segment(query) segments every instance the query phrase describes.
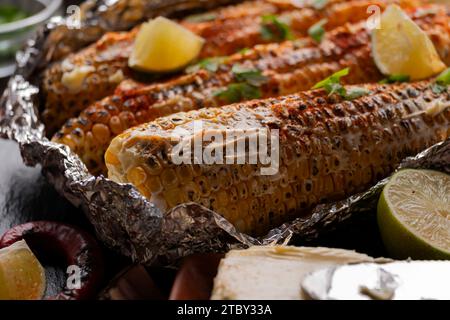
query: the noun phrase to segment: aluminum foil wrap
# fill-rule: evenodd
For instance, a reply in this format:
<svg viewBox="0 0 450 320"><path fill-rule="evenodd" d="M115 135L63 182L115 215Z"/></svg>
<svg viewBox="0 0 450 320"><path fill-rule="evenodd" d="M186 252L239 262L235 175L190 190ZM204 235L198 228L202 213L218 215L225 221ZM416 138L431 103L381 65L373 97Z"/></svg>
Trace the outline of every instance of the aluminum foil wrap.
<svg viewBox="0 0 450 320"><path fill-rule="evenodd" d="M218 214L197 204L183 204L166 213L161 212L131 185L115 183L102 176L96 177L90 174L78 156L71 152L67 146L50 142L45 136L45 129L38 116L39 102L39 69L51 62L98 39L105 31L127 29L152 16L176 14L188 9L203 8L238 1L228 0L211 1L207 0L105 0L101 1L87 1L82 7L84 19L80 30L70 30L67 19L56 17L37 33L35 39L29 41L27 45L17 56L18 71L10 80L2 98L0 109L0 135L19 142L24 162L30 166L40 165L44 174L60 193L76 206L81 207L94 227L100 240L110 247L140 263L151 264L156 262L171 263L186 255L204 252L223 252L233 248L254 245L308 241L336 228L339 224L355 215L373 214L380 193L387 180L383 180L366 192L352 196L345 200L316 207L310 216L297 219L272 230L264 237L256 238L238 232L231 224ZM450 173L450 140L435 146L412 158L405 160L401 167L430 168Z"/></svg>

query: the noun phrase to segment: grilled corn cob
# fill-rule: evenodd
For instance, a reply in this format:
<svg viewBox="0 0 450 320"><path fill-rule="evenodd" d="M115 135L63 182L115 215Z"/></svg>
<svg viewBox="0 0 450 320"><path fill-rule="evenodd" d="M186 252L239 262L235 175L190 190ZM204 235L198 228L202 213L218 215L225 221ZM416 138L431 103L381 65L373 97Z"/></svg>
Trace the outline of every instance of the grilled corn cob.
<svg viewBox="0 0 450 320"><path fill-rule="evenodd" d="M391 173L403 158L414 154L433 144L446 139L450 133L450 90L438 94L433 91L431 82L425 81L413 84L390 85L364 85L371 94L352 101L346 101L335 95L329 96L324 91L310 91L289 96L254 101L217 108L198 110L165 117L129 130L115 138L108 149L105 157L110 179L122 183L132 183L145 196L164 211L184 202L197 202L220 213L240 230L253 234L262 234L272 227L309 211L318 204L332 200L340 199L364 189ZM178 133L185 132L184 141L201 138L208 141L207 135L213 132L225 135L237 129L248 130L279 130L279 169L276 175L261 175L262 164L252 165L248 163L250 151L246 149L246 163L241 165L174 164L173 151L180 140L176 138ZM202 121L203 129L199 132L194 131L194 121ZM448 106L439 113L427 112L435 109L436 104ZM226 146L218 142L225 155Z"/></svg>
<svg viewBox="0 0 450 320"><path fill-rule="evenodd" d="M53 137L53 141L65 144L78 154L93 174L105 173L104 154L112 138L130 127L153 120L158 117L182 111L223 105L227 102L214 96L215 92L224 88L234 81L232 67L237 64L263 71L268 80L260 89L263 98L289 94L310 89L316 82L345 67L351 67L351 74L342 80L348 84L374 82L383 79L374 63L370 53L369 36L364 23L354 25L346 25L328 33L319 47L308 40L278 44L262 45L247 53L234 55L221 65L218 71L214 73L203 70L179 78L169 82L131 89L125 89L130 85L123 85L114 96L106 98L83 111L79 117L69 120L63 128ZM443 11L437 14L415 17L415 21L429 34L444 61L450 65L450 30L446 13Z"/></svg>
<svg viewBox="0 0 450 320"><path fill-rule="evenodd" d="M78 53L72 55L47 69L44 74L42 87L45 97L45 108L42 115L43 120L49 133L53 133L69 118L75 116L83 109L95 101L113 93L114 89L121 80L129 77L131 72L127 64L132 48L137 29L127 33L108 33L97 43ZM376 4L383 8L389 3L399 2L405 7L411 7L419 1L389 0L353 0L349 1L335 0L330 2L324 10L315 10L307 5L303 8L298 8L287 5L278 5L265 1L253 1L212 12L213 21L199 22L195 23L188 19L180 22L185 26L206 39L206 44L200 57L229 55L240 49L253 46L257 44L276 41L276 39L265 39L261 34L261 16L269 14L278 15L281 21L290 21L292 31L295 36L305 35L309 27L314 23L324 18L329 19L326 28L330 29L342 25L347 21L359 21L368 17L366 10L370 4Z"/></svg>

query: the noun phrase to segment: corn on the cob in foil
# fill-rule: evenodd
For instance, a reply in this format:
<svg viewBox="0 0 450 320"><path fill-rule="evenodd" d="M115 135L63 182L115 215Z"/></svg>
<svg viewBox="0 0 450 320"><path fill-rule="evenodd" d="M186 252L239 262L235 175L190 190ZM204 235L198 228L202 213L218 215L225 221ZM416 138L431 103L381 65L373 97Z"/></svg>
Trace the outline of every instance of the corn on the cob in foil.
<svg viewBox="0 0 450 320"><path fill-rule="evenodd" d="M232 69L236 65L241 65L248 69L260 70L267 80L260 89L261 97L265 98L289 94L309 89L317 82L343 68L351 67L350 76L341 79L348 84L375 82L383 79L372 59L370 45L370 35L363 23L336 28L327 34L321 44L317 46L307 39L279 44L261 45L246 53L233 55L221 64L216 72L201 70L168 82L135 88L136 84L125 81L118 89L115 95L106 98L85 109L78 118L70 119L54 137L53 141L65 144L78 154L93 174L105 173L104 153L112 138L126 129L176 112L223 105L228 103L214 94L235 81ZM450 65L450 30L446 13L443 7L437 7L438 12L425 15L413 15L414 19L427 33L433 41L444 62Z"/></svg>
<svg viewBox="0 0 450 320"><path fill-rule="evenodd" d="M103 177L94 177L88 173L80 159L65 146L49 142L44 135L44 126L39 118L36 102L41 96L39 89L30 75L47 61L45 51L42 55L41 48L48 39L48 32L55 30L55 24L49 24L34 42L28 42L26 48L21 51L17 74L11 78L5 91L0 106L0 135L20 142L22 156L26 164L30 166L41 165L43 173L51 184L74 205L83 207L86 215L95 228L98 238L111 248L124 255L131 257L134 261L150 265L160 258L158 262L173 263L185 256L202 252L225 252L240 245L245 246L279 243L287 243L289 239L297 244L307 241L308 245L319 245L313 240L329 234L331 230L340 229L339 233L352 233L353 228L365 229L360 220L372 220L380 193L387 180L383 180L370 189L340 201L316 207L310 216L302 217L272 229L267 236L256 238L237 232L231 224L217 214L196 204L184 204L163 215L131 186L119 184ZM402 163L402 167L430 169L450 173L450 138L445 143L440 143ZM144 12L149 17L160 12L172 12L199 4L207 5L214 4L209 0L140 0L152 4L160 3L149 12ZM139 0L128 0L108 1L93 1L102 8L100 15L111 16L109 28L123 31L121 10L116 14L110 10L110 6L139 3ZM74 34L90 33L90 29L83 25L81 29L67 35L67 43L77 43ZM98 20L97 12L88 12L92 26L104 25ZM58 48L60 43L54 42L49 46ZM214 3L226 1L218 0Z"/></svg>
<svg viewBox="0 0 450 320"><path fill-rule="evenodd" d="M286 34L279 39L271 37L267 38L262 35L261 31L262 17L266 15L276 15L280 21L288 23L293 36L304 36L310 26L322 19L327 19L326 28L331 29L349 22L354 22L363 20L370 16L366 9L371 5L377 5L383 8L390 3L398 3L407 8L411 8L422 1L416 0L412 1L396 0L353 0L349 1L335 0L329 2L324 9L315 9L307 2L301 7L277 4L266 1L254 1L213 11L208 16L213 17L212 21L194 22L189 18L180 22L185 26L206 39L206 43L200 57L228 55L246 47L252 47L257 44L285 40ZM113 93L114 89L122 79L130 77L131 70L127 66L137 30L128 32L108 33L96 43L78 53L69 56L59 63L54 64L45 71L43 77L42 88L45 98L45 106L42 116L48 132L53 133L69 118L75 116L84 108L93 102Z"/></svg>
<svg viewBox="0 0 450 320"><path fill-rule="evenodd" d="M250 102L177 114L159 119L127 131L115 138L108 149L105 157L110 180L122 183L132 183L145 196L164 211L186 202L196 202L219 213L244 233L261 234L273 227L309 211L318 204L343 199L350 195L364 190L391 173L405 157L413 155L436 143L444 140L450 135L450 96L448 90L440 94L433 91L432 82L426 81L413 84L391 85L364 85L370 94L349 102L335 95L329 96L324 91L310 91L289 96L264 100L254 100ZM272 151L271 157L276 157L273 146L279 142L279 160L276 174L264 174L261 169L268 165L259 158L257 165L249 162L254 150L246 144L244 154L228 153L228 146L238 144L241 139L252 139L248 132L279 129L278 140L268 139L267 149ZM204 157L209 146L204 141L214 141L214 153L232 157L232 165L218 162L213 165L198 160L197 152L186 153L191 161L180 162L177 158L180 144L193 141L199 139ZM440 112L432 113L438 103ZM200 131L195 127L200 121L202 126ZM244 157L244 164L235 157Z"/></svg>

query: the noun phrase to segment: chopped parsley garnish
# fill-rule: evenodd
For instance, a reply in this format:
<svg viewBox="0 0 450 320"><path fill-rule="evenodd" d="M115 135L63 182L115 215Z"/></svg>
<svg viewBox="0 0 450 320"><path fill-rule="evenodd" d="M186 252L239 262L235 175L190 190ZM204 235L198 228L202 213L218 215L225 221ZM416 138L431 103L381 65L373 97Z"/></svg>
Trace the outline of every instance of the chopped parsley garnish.
<svg viewBox="0 0 450 320"><path fill-rule="evenodd" d="M267 82L268 78L266 76L262 75L261 71L256 69L249 69L242 66L242 65L237 64L233 66L232 71L235 77L235 79L239 82L245 82L253 86L258 87Z"/></svg>
<svg viewBox="0 0 450 320"><path fill-rule="evenodd" d="M332 75L316 84L312 89L315 89L324 88L326 91L331 92L331 86L336 84L340 84L340 79L348 75L350 70L349 68L345 68L333 74Z"/></svg>
<svg viewBox="0 0 450 320"><path fill-rule="evenodd" d="M201 14L196 14L188 16L188 17L184 20L188 22L195 23L206 22L215 20L217 18L217 14L213 13L199 13Z"/></svg>
<svg viewBox="0 0 450 320"><path fill-rule="evenodd" d="M401 74L397 75L391 75L384 79L379 82L381 84L389 84L396 83L409 82L410 80L410 76L406 75L402 75Z"/></svg>
<svg viewBox="0 0 450 320"><path fill-rule="evenodd" d="M226 57L216 57L212 58L208 58L201 60L197 63L188 67L186 70L186 73L194 73L202 69L212 72L216 72L221 64L226 60Z"/></svg>
<svg viewBox="0 0 450 320"><path fill-rule="evenodd" d="M436 78L434 85L433 83L432 88L432 90L434 93L439 94L445 92L447 89L448 85L450 85L450 68L449 68L445 70Z"/></svg>
<svg viewBox="0 0 450 320"><path fill-rule="evenodd" d="M326 7L327 3L328 5L328 0L313 0L312 5L315 9L320 10L321 10Z"/></svg>
<svg viewBox="0 0 450 320"><path fill-rule="evenodd" d="M243 55L248 53L252 50L249 48L244 48L238 51L239 54L243 54Z"/></svg>
<svg viewBox="0 0 450 320"><path fill-rule="evenodd" d="M348 90L340 83L341 78L347 76L351 70L349 68L345 68L335 73L329 77L321 81L315 85L312 89L318 89L322 88L330 95L337 94L347 100L353 100L371 93L371 91L366 89L362 87L353 87Z"/></svg>
<svg viewBox="0 0 450 320"><path fill-rule="evenodd" d="M229 84L226 89L216 92L215 95L217 97L224 100L229 103L233 103L238 102L244 100L256 99L261 98L262 95L260 87L269 80L268 78L262 74L260 70L247 68L246 68L241 65L237 64L232 67L232 72L236 81L236 83Z"/></svg>
<svg viewBox="0 0 450 320"><path fill-rule="evenodd" d="M325 24L329 21L327 19L323 19L321 20L309 28L308 32L309 36L317 42L320 43L322 40L326 32L324 28Z"/></svg>
<svg viewBox="0 0 450 320"><path fill-rule="evenodd" d="M277 16L273 15L266 15L262 17L261 31L260 29L262 39L269 41L276 41L293 40L294 38L293 34L289 26L285 23L279 20Z"/></svg>
<svg viewBox="0 0 450 320"><path fill-rule="evenodd" d="M234 83L229 85L226 89L216 92L215 95L217 97L224 100L229 103L233 103L238 102L244 100L257 99L262 96L260 88L251 85L246 83Z"/></svg>
<svg viewBox="0 0 450 320"><path fill-rule="evenodd" d="M443 85L450 85L450 68L449 68L445 70L436 78L436 83Z"/></svg>

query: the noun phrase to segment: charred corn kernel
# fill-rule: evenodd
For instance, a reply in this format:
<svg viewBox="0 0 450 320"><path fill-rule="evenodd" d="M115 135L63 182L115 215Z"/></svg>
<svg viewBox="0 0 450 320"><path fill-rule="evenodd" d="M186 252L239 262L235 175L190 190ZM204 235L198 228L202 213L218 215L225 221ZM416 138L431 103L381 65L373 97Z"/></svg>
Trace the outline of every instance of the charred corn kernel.
<svg viewBox="0 0 450 320"><path fill-rule="evenodd" d="M69 121L72 125L64 125L54 137L52 141L63 142L66 135L73 135L74 123L85 122L81 127L86 137L92 130L92 126L99 123L109 126L110 139L133 126L152 121L159 117L181 111L219 106L228 103L212 96L213 92L228 86L234 81L232 66L238 64L256 66L270 79L261 88L261 94L265 98L294 93L311 88L315 83L343 68L350 67L352 72L342 80L346 83L358 83L377 82L384 78L373 63L368 32L364 23L354 25L344 26L328 32L321 45L311 45L306 39L305 46L290 42L279 44L271 44L258 46L252 55L235 54L222 64L221 71L216 73L203 70L187 75L183 75L157 85L152 84L145 86L125 80L113 95L82 109L80 116ZM450 65L450 43L448 20L445 9L440 6L436 14L411 14L417 23L429 35L441 57L446 63ZM73 149L85 162L89 170L94 174L107 172L104 163L104 153L111 141L94 141L89 147L85 137L85 142L76 142ZM79 115L80 108L74 113L70 105L73 101L66 101L62 96L52 98L53 110L44 110L44 118L49 132L55 132L54 124L59 122L50 119L70 115ZM306 159L310 153L322 152L327 155L332 148L331 142L324 142L312 138L305 142L312 144L314 148L299 144L285 147L281 150L286 153L291 147L297 155L299 150ZM308 115L304 120L305 124L313 125L327 115L320 111L311 112L308 107L310 103L315 104L315 101L309 101L300 106ZM321 124L320 130L342 130L342 124L351 130L350 119L340 123L329 121ZM172 117L159 124L167 130L182 124L180 121L191 121L187 118L182 120ZM205 120L217 121L209 111L205 111L198 115ZM89 88L96 102L99 98L95 92L97 88L91 84ZM284 166L292 158L290 154L284 154ZM382 4L398 0L378 0L377 4ZM352 0L365 5L374 1ZM340 15L338 25L346 22ZM331 13L339 7L332 5ZM259 28L251 29L259 35ZM113 73L117 72L117 67L113 67ZM329 110L337 115L339 111ZM349 20L353 21L354 16L349 16ZM252 175L258 171L254 167ZM364 7L358 5L358 11ZM330 20L327 26L333 26Z"/></svg>
<svg viewBox="0 0 450 320"><path fill-rule="evenodd" d="M71 150L75 150L76 148L76 144L72 136L73 135L67 135L67 137L66 135L62 141L62 143L68 146Z"/></svg>
<svg viewBox="0 0 450 320"><path fill-rule="evenodd" d="M183 188L185 193L188 201L194 202L198 202L199 201L201 197L201 193L200 189L198 185L192 181L189 181Z"/></svg>
<svg viewBox="0 0 450 320"><path fill-rule="evenodd" d="M221 180L222 188L227 189L233 185L233 181L230 171L227 167L223 167L219 169L219 174L218 172L219 178L220 182Z"/></svg>
<svg viewBox="0 0 450 320"><path fill-rule="evenodd" d="M297 209L303 210L307 208L308 206L308 200L306 195L300 195L300 193L297 197L296 201Z"/></svg>
<svg viewBox="0 0 450 320"><path fill-rule="evenodd" d="M211 190L211 192L216 192L220 189L221 185L220 180L219 182L218 176L216 172L209 172L206 176L210 183L209 183Z"/></svg>
<svg viewBox="0 0 450 320"><path fill-rule="evenodd" d="M247 185L244 182L239 184L235 187L237 187L237 191L239 199L247 199L248 193Z"/></svg>
<svg viewBox="0 0 450 320"><path fill-rule="evenodd" d="M199 186L201 196L204 197L206 197L210 195L211 190L207 178L203 176L199 176L199 177L194 178L194 182Z"/></svg>
<svg viewBox="0 0 450 320"><path fill-rule="evenodd" d="M290 177L288 176L288 172L287 168L283 166L284 167L279 168L280 180L280 186L284 188L288 186L290 182Z"/></svg>
<svg viewBox="0 0 450 320"><path fill-rule="evenodd" d="M136 128L113 140L110 150L122 163L116 165L108 163L113 179L120 181L129 179L123 169L132 162L136 168L147 164L150 158L170 151L169 139L173 130L190 130L193 121L202 119L204 129L213 128L222 131L229 127L247 129L268 128L269 124L278 123L281 133L279 142L280 148L299 144L303 152L293 154L294 159L287 162L282 158L287 154L281 153L280 166L276 176L265 176L260 172L261 166L252 164L251 176L243 174L247 167L242 165L195 165L197 174L193 180L192 195L183 190L175 192L164 185L158 194L152 193L149 199L163 198L168 207L181 201L179 194L188 195L184 200L193 200L217 211L241 230L254 234L260 234L295 216L308 212L320 203L334 199L338 200L367 188L390 173L405 156L413 155L433 144L446 139L450 118L450 112L445 112L443 117L435 118L430 122L427 115L405 106L413 103L419 110L426 110L432 101L423 98L433 94L432 81L394 85L362 85L371 93L352 101L345 101L337 96L328 96L327 92L315 91L283 97L208 109L208 119L203 119L199 111L192 111L187 114L179 113L179 117L189 116L190 120L183 124L166 130L160 124L167 119L159 119ZM168 160L161 163L163 170L158 176L162 179L169 171L177 172L188 165L176 165ZM309 110L312 115L317 108L321 111L321 117L316 117L310 124L309 115L299 106L309 102ZM437 98L450 101L450 93L444 90ZM405 116L401 119L385 116L397 112ZM324 126L328 122L336 122L337 131L330 126ZM400 120L404 129L396 132L393 128L399 126ZM339 159L333 173L328 168ZM223 176L228 174L229 182L222 184ZM145 184L150 191L151 176ZM310 132L299 136L298 132ZM289 172L296 172L295 176L290 176ZM377 170L372 168L387 168Z"/></svg>
<svg viewBox="0 0 450 320"><path fill-rule="evenodd" d="M235 203L239 200L239 195L236 187L231 187L229 190L229 194L230 202Z"/></svg>
<svg viewBox="0 0 450 320"><path fill-rule="evenodd" d="M163 169L162 165L160 161L157 156L149 156L145 166L147 172L151 175L160 175Z"/></svg>

